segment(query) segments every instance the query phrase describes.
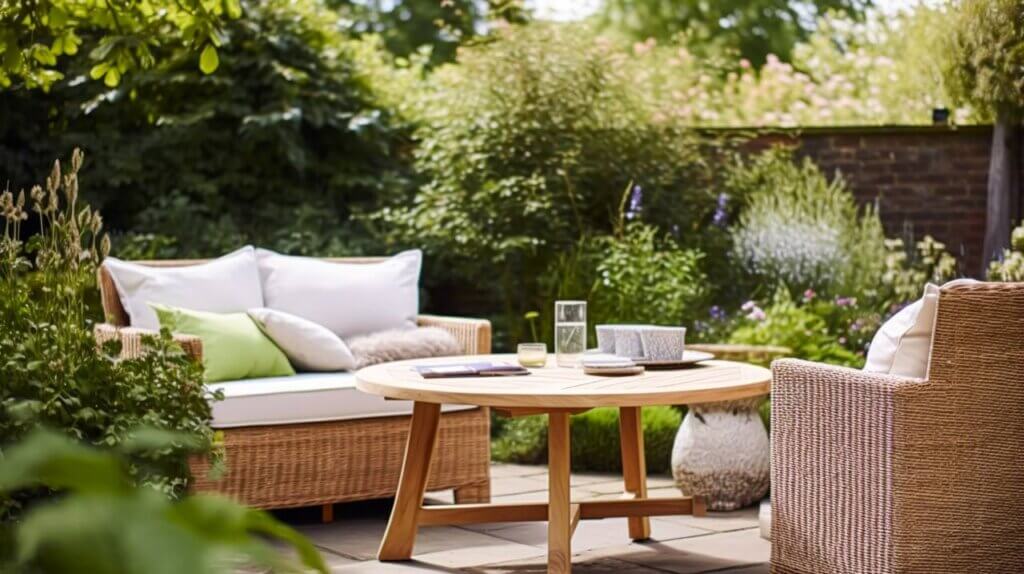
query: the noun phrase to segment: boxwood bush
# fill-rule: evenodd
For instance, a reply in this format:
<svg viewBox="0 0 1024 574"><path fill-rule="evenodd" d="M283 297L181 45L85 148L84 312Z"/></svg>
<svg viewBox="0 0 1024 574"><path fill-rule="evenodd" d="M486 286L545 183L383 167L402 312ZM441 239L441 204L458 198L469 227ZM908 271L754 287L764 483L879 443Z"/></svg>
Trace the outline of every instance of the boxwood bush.
<svg viewBox="0 0 1024 574"><path fill-rule="evenodd" d="M576 471L592 471L621 472L621 463L618 408L603 407L572 416L570 420L572 469ZM492 442L492 457L495 461L533 464L547 463L547 416L540 415L511 419L497 419L494 427L496 435ZM645 407L642 412L647 473L669 473L672 446L685 410L668 406Z"/></svg>

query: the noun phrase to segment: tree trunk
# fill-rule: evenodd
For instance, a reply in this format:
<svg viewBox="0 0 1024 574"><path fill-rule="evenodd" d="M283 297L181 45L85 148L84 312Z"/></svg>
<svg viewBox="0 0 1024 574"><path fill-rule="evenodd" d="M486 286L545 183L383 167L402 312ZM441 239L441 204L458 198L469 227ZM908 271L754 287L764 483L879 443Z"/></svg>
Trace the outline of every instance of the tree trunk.
<svg viewBox="0 0 1024 574"><path fill-rule="evenodd" d="M1021 193L1020 181L1021 173L1020 125L1001 116L994 125L988 180L986 229L981 274L986 275L989 262L1000 257L1004 249L1009 247L1010 233L1014 222L1020 218Z"/></svg>

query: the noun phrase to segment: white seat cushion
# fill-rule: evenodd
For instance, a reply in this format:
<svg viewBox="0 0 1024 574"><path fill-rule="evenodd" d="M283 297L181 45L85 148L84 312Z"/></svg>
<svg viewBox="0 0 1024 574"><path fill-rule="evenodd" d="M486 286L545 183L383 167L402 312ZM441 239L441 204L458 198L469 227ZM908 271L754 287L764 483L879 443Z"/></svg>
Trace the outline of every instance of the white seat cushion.
<svg viewBox="0 0 1024 574"><path fill-rule="evenodd" d="M223 390L225 400L213 402L213 428L224 428L301 423L408 415L412 412L412 401L387 400L380 396L361 392L355 388L354 373L340 372L336 373L304 373L287 377L275 377L219 382L208 385L210 390ZM442 412L473 409L473 405L442 405Z"/></svg>

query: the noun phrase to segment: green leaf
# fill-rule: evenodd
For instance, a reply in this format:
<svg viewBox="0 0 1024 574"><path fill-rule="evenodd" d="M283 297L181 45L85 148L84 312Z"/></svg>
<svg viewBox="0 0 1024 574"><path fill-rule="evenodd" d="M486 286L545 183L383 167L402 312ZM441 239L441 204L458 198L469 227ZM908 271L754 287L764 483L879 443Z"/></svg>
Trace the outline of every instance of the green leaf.
<svg viewBox="0 0 1024 574"><path fill-rule="evenodd" d="M112 88L117 86L120 82L121 74L117 68L111 67L106 72L104 76L104 84L107 86Z"/></svg>
<svg viewBox="0 0 1024 574"><path fill-rule="evenodd" d="M51 8L48 17L48 23L51 28L59 28L65 26L68 21L68 16L67 12L58 6L51 6Z"/></svg>
<svg viewBox="0 0 1024 574"><path fill-rule="evenodd" d="M164 449L178 449L191 452L196 452L203 449L204 443L198 436L181 432L176 432L151 428L140 428L134 432L119 445L119 450L124 453L138 453L153 452Z"/></svg>
<svg viewBox="0 0 1024 574"><path fill-rule="evenodd" d="M211 44L207 44L200 55L199 66L200 70L205 74L211 74L216 70L219 65L219 58L216 48Z"/></svg>
<svg viewBox="0 0 1024 574"><path fill-rule="evenodd" d="M180 572L203 574L219 571L212 562L214 547L190 531L189 525L177 524L165 518L168 502L153 491L138 490L130 494L116 496L104 495L74 495L49 505L43 505L29 513L17 533L17 555L22 564L35 566L27 571L54 572L87 572L99 574L174 574Z"/></svg>
<svg viewBox="0 0 1024 574"><path fill-rule="evenodd" d="M81 445L50 431L37 431L7 451L3 464L0 468L0 492L7 492L33 486L44 485L51 488L76 490L84 492L107 493L122 491L126 483L123 469L119 461L111 455Z"/></svg>
<svg viewBox="0 0 1024 574"><path fill-rule="evenodd" d="M63 52L68 55L73 55L77 54L79 45L81 44L81 39L75 35L73 31L69 31L63 38Z"/></svg>
<svg viewBox="0 0 1024 574"><path fill-rule="evenodd" d="M230 18L236 18L240 17L242 12L241 5L239 0L224 0L223 4L225 11Z"/></svg>
<svg viewBox="0 0 1024 574"><path fill-rule="evenodd" d="M110 67L109 63L101 62L101 63L94 65L90 70L89 74L92 79L98 79L104 76L109 68Z"/></svg>

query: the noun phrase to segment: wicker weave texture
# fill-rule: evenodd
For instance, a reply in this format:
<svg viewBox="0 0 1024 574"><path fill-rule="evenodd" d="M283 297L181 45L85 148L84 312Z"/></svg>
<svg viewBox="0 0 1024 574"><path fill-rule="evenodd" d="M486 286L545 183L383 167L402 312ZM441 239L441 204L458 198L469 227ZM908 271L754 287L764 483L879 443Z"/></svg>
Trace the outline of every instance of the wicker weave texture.
<svg viewBox="0 0 1024 574"><path fill-rule="evenodd" d="M196 491L217 491L259 508L281 508L388 497L396 493L410 421L409 416L230 429L225 432L227 473L218 481L207 477L210 462L204 457L194 457L191 467L195 480L193 487ZM431 491L451 488L489 488L489 415L486 408L444 414L441 420L437 450L431 464L428 487ZM481 496L489 496L489 489Z"/></svg>
<svg viewBox="0 0 1024 574"><path fill-rule="evenodd" d="M195 492L217 491L256 508L283 508L386 497L395 493L410 422L408 415L368 419L227 429L223 431L227 472L217 481L206 476L210 465L205 458L197 457L191 461ZM431 468L428 488L432 490L454 488L460 502L488 502L490 495L490 417L487 408L442 414L436 453ZM155 335L152 331L128 327L128 318L109 273L101 265L98 275L102 303L108 323L96 326L95 333L98 343L120 338L122 345L121 357L133 357L145 352L144 337ZM464 354L488 354L491 348L491 326L487 320L422 315L417 318L420 325L439 327L451 333L462 346ZM202 360L202 345L199 337L176 334L175 339L192 358ZM164 267L199 264L204 260L139 262L149 265ZM382 258L328 259L335 262L372 263Z"/></svg>
<svg viewBox="0 0 1024 574"><path fill-rule="evenodd" d="M1024 364L1024 284L983 283L941 290L928 379L909 379L791 360L776 361L773 366L772 461L773 530L772 571L782 573L995 573L1024 571Z"/></svg>

